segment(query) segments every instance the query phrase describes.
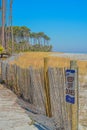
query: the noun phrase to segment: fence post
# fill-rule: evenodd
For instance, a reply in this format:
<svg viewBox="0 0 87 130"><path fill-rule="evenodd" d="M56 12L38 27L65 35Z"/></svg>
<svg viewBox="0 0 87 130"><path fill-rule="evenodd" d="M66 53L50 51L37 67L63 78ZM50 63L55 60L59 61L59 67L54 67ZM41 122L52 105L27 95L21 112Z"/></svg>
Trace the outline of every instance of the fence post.
<svg viewBox="0 0 87 130"><path fill-rule="evenodd" d="M46 114L49 118L50 117L52 116L51 109L50 95L49 81L48 76L48 61L49 59L48 58L44 58L44 81L45 95L45 101L46 105L45 103L46 110Z"/></svg>
<svg viewBox="0 0 87 130"><path fill-rule="evenodd" d="M72 120L71 125L71 129L74 130L78 130L78 122L79 116L78 118L79 114L78 111L79 113L79 95L78 82L78 71L77 62L75 61L70 61L70 68L75 70L75 104L72 104L71 107L71 114L72 112L71 117L72 115L71 119L72 118L71 122Z"/></svg>

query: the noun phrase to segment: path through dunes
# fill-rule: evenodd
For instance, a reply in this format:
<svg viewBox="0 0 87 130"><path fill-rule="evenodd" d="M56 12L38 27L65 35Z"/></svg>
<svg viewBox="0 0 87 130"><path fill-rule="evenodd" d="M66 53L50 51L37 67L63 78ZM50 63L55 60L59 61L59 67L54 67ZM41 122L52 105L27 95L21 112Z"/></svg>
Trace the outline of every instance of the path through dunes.
<svg viewBox="0 0 87 130"><path fill-rule="evenodd" d="M1 85L0 86L0 130L38 130L38 128L33 125L32 122L32 121L25 112L24 109L23 109L18 105L16 101L17 99L16 95L12 92L6 88Z"/></svg>

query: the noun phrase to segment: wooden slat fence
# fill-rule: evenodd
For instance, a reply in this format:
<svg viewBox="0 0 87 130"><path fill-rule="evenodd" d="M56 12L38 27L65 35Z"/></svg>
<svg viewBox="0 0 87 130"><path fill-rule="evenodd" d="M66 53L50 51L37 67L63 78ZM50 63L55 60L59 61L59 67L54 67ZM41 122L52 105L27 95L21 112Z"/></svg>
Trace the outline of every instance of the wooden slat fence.
<svg viewBox="0 0 87 130"><path fill-rule="evenodd" d="M65 93L65 89L64 91L65 84L63 83L65 83L64 79L65 81L64 76L65 76L64 74L64 70L60 68L50 68L48 69L49 81L50 90L51 106L52 116L54 117L56 124L62 128L62 129L66 130L70 130L70 126L67 113L66 109L65 96L64 97Z"/></svg>
<svg viewBox="0 0 87 130"><path fill-rule="evenodd" d="M25 100L34 105L41 113L46 114L45 111L44 93L44 80L43 69L39 69L39 70L34 69L31 67L26 69L20 68L21 67L15 65L11 65L5 62L2 62L1 69L2 70L1 73L2 79L8 87L9 88L15 92L18 96L23 98Z"/></svg>
<svg viewBox="0 0 87 130"><path fill-rule="evenodd" d="M30 67L26 69L20 68L19 66L13 65L10 64L4 61L1 65L2 74L1 72L2 78L2 79L8 87L9 88L13 91L19 96L26 100L37 108L42 114L46 114L45 105L45 98L44 81L44 69L34 69L31 67ZM64 69L62 68L48 68L49 85L50 91L50 97L51 107L52 117L54 120L55 124L57 127L57 129L55 130L71 130L70 121L67 110L66 111L66 106L67 106L65 102L65 76Z"/></svg>

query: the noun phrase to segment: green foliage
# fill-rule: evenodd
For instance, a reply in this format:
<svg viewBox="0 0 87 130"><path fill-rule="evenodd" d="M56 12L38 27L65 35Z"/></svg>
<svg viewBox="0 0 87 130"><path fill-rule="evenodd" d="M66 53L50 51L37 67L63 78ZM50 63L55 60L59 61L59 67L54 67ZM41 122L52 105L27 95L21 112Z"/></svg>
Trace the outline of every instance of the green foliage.
<svg viewBox="0 0 87 130"><path fill-rule="evenodd" d="M25 42L20 42L22 43L14 43L14 51L17 53L22 52L33 51L37 51L48 52L52 51L52 46L50 45L45 45L47 46L37 44L33 45L31 45Z"/></svg>
<svg viewBox="0 0 87 130"><path fill-rule="evenodd" d="M20 43L18 42L28 41L28 38L30 33L30 29L25 26L13 26L13 33L15 42Z"/></svg>
<svg viewBox="0 0 87 130"><path fill-rule="evenodd" d="M28 27L24 26L15 26L11 27L13 28L13 38L14 54L16 51L16 53L28 51L47 51L45 52L53 50L52 49L52 47L49 43L50 39L51 38L47 36L44 32L40 32L36 33L37 32L31 32L31 31ZM10 38L8 44L8 50L11 54L12 52L12 43L11 41L12 37L10 34ZM10 27L7 27L7 32L8 32Z"/></svg>
<svg viewBox="0 0 87 130"><path fill-rule="evenodd" d="M32 48L29 50L33 51L37 51L48 52L52 51L52 46L51 45L49 46L46 45L46 46L41 45L37 44L34 45L30 47Z"/></svg>
<svg viewBox="0 0 87 130"><path fill-rule="evenodd" d="M4 49L0 44L0 52L1 54L4 50Z"/></svg>

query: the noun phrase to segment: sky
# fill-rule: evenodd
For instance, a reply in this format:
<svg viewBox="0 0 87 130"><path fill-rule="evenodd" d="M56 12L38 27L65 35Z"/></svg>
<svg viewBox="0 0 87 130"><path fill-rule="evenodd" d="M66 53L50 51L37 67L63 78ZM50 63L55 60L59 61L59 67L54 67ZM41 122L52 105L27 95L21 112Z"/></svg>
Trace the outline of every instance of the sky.
<svg viewBox="0 0 87 130"><path fill-rule="evenodd" d="M68 52L87 53L87 0L13 0L13 25L18 25L22 26L23 25L28 26L31 30L33 32L43 32L48 35L51 39L50 43L53 45L53 51Z"/></svg>

